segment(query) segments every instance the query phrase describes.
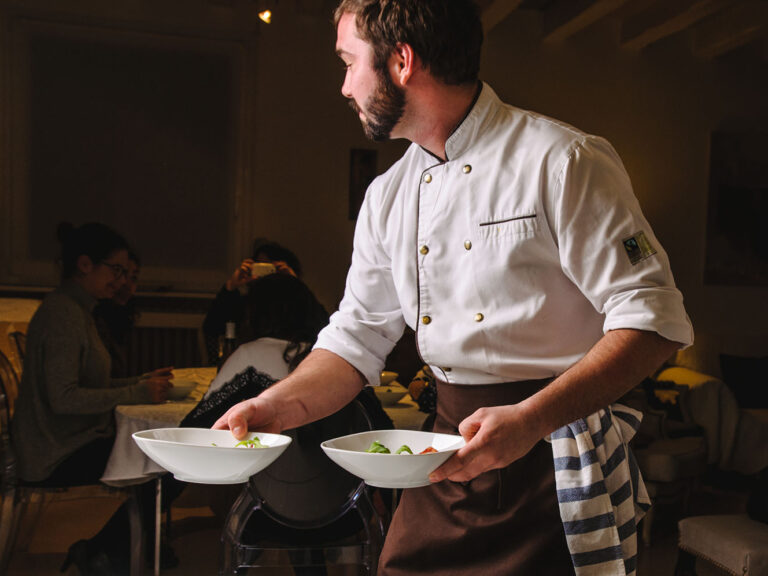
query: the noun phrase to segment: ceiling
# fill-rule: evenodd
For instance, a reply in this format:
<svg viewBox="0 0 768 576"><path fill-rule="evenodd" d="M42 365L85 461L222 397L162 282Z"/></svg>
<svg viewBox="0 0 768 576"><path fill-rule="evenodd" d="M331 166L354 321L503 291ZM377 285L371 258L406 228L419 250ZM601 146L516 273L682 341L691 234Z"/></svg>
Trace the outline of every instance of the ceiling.
<svg viewBox="0 0 768 576"><path fill-rule="evenodd" d="M482 12L483 25L486 33L517 11L538 11L542 20L542 42L554 43L565 42L572 36L606 19L612 19L621 27L617 48L633 51L640 51L651 45L676 35L689 34L691 49L696 56L705 59L713 59L745 47L757 50L764 60L768 58L768 0L477 0Z"/></svg>

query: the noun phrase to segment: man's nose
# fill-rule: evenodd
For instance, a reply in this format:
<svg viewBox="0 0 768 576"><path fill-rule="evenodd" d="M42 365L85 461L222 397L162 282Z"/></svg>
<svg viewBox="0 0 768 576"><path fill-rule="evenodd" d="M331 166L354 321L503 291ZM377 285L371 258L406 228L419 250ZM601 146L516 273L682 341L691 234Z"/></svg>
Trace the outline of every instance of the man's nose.
<svg viewBox="0 0 768 576"><path fill-rule="evenodd" d="M342 82L341 91L342 95L346 98L351 99L352 95L349 89L349 83L347 79L347 76L345 74L345 78L343 84Z"/></svg>

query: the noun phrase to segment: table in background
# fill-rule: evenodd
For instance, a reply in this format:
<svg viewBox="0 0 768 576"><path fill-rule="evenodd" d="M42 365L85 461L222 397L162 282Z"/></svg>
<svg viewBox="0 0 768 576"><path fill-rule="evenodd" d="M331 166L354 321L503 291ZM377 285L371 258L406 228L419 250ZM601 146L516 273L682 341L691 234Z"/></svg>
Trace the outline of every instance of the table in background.
<svg viewBox="0 0 768 576"><path fill-rule="evenodd" d="M417 403L408 394L394 404L383 408L392 420L396 429L413 430L420 430L428 415L427 413L419 411Z"/></svg>
<svg viewBox="0 0 768 576"><path fill-rule="evenodd" d="M10 335L17 331L26 333L29 322L42 301L36 299L18 298L0 298L0 349L10 361L19 376L22 371L22 364L15 347L11 342Z"/></svg>
<svg viewBox="0 0 768 576"><path fill-rule="evenodd" d="M166 471L148 458L138 447L132 437L133 433L147 429L176 427L203 396L207 390L216 373L216 369L212 367L174 369L174 378L181 380L194 380L198 385L184 401L154 404L120 405L115 408L116 424L116 436L113 448L101 481L111 486L122 486L145 482Z"/></svg>

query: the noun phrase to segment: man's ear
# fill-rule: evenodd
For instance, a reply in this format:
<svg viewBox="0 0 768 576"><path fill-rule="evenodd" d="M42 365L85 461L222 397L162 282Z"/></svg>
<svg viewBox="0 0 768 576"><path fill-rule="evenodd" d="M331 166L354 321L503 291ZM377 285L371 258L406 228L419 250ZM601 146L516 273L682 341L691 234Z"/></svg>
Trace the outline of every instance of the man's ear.
<svg viewBox="0 0 768 576"><path fill-rule="evenodd" d="M418 64L416 56L411 46L406 43L398 43L392 54L390 61L390 68L393 74L393 78L398 85L403 86L407 84L414 72Z"/></svg>
<svg viewBox="0 0 768 576"><path fill-rule="evenodd" d="M93 270L95 266L93 262L90 257L82 253L77 260L77 270L80 274L84 275L89 273Z"/></svg>

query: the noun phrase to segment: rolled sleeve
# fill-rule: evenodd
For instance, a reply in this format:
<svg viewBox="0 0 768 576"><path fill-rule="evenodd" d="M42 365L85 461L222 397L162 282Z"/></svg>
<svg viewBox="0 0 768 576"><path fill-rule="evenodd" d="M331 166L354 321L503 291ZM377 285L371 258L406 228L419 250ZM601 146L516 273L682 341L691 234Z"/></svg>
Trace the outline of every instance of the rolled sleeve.
<svg viewBox="0 0 768 576"><path fill-rule="evenodd" d="M391 260L379 239L375 214L380 212L371 206L372 196L369 190L358 217L352 261L348 274L344 297L337 312L332 315L328 326L322 330L314 347L331 351L344 359L361 372L369 384L377 385L387 356L402 335L405 325L400 304L391 274Z"/></svg>
<svg viewBox="0 0 768 576"><path fill-rule="evenodd" d="M563 270L599 312L605 314L604 331L624 328L653 331L666 338L686 346L693 342L693 330L683 304L683 296L675 286L668 257L644 216L632 190L629 178L615 150L604 139L589 137L575 146L563 168L560 185L561 195L556 227ZM639 236L644 246L633 255L626 245Z"/></svg>

